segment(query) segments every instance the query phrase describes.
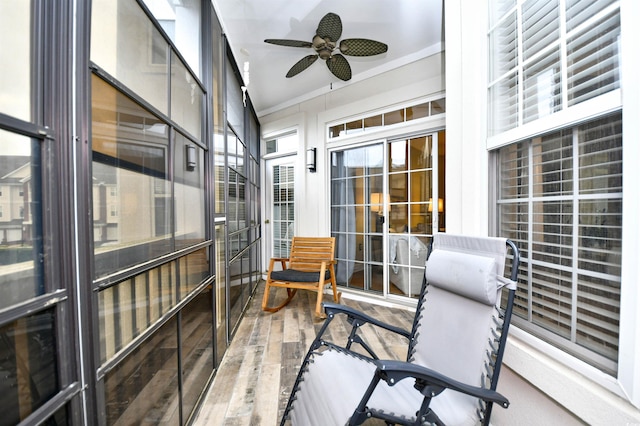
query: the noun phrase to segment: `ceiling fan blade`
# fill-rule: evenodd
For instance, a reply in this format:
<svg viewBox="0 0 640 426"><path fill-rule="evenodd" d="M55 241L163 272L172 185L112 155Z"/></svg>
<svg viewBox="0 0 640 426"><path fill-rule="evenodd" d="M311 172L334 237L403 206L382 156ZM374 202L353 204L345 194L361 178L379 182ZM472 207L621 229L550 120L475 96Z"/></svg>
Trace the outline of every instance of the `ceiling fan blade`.
<svg viewBox="0 0 640 426"><path fill-rule="evenodd" d="M329 69L335 76L344 81L350 80L352 75L350 66L348 62L345 57L340 54L337 54L326 60L327 65Z"/></svg>
<svg viewBox="0 0 640 426"><path fill-rule="evenodd" d="M340 37L342 33L342 25L340 17L336 14L332 13L327 13L321 20L315 33L322 38L327 38L333 42L337 42Z"/></svg>
<svg viewBox="0 0 640 426"><path fill-rule="evenodd" d="M360 38L353 38L351 39L345 39L340 42L339 49L343 55L358 56L371 56L387 52L388 47L386 44L372 40Z"/></svg>
<svg viewBox="0 0 640 426"><path fill-rule="evenodd" d="M290 78L298 74L303 71L311 65L318 59L318 55L308 55L293 65L286 75L287 78Z"/></svg>
<svg viewBox="0 0 640 426"><path fill-rule="evenodd" d="M312 43L310 42L294 40L282 39L265 39L264 42L267 43L284 46L291 47L301 47L305 48L312 47Z"/></svg>

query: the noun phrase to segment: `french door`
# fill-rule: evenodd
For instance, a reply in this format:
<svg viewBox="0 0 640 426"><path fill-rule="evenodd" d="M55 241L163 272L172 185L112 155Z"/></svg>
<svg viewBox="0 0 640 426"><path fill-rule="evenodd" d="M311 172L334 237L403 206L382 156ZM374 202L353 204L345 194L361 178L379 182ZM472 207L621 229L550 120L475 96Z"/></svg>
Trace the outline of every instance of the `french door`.
<svg viewBox="0 0 640 426"><path fill-rule="evenodd" d="M344 287L386 297L416 298L419 294L429 242L434 232L445 231L444 217L446 202L444 196L445 130L406 138L402 138L345 148L331 152L331 234L336 237L336 255L338 262L336 269L338 284Z"/></svg>

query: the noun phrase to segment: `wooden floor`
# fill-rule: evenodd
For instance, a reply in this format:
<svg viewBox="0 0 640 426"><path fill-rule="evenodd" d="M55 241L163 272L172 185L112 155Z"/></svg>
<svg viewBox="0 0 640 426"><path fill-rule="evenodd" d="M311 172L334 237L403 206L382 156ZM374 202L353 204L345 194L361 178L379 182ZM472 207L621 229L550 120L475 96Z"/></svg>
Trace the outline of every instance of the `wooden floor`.
<svg viewBox="0 0 640 426"><path fill-rule="evenodd" d="M290 304L277 313L261 312L260 305L265 285L261 283L242 320L195 421L195 425L255 426L260 425L269 426L279 424L301 362L322 321L314 318L315 293L300 290ZM388 332L364 326L361 331L380 358L406 359L407 340ZM409 329L413 319L414 311L389 308L343 298L342 303L354 307L386 322ZM334 339L347 336L347 322L334 320L331 335ZM276 300L272 300L271 305L284 298L286 289L277 289ZM325 301L330 301L330 297L325 294Z"/></svg>

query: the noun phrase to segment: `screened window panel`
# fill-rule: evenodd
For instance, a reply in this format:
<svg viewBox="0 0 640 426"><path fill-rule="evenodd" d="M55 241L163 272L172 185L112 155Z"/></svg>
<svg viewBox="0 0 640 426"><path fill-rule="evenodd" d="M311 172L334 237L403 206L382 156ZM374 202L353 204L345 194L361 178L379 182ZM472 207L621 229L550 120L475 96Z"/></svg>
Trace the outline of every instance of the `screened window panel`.
<svg viewBox="0 0 640 426"><path fill-rule="evenodd" d="M595 23L569 39L567 43L567 68L569 106L579 103L616 89L620 87L619 76L618 49L620 30L620 21L619 14L615 12Z"/></svg>
<svg viewBox="0 0 640 426"><path fill-rule="evenodd" d="M557 0L552 0L543 2L537 1L530 1L524 2L522 7L523 21L523 55L525 61L552 44L557 43L559 36L559 9Z"/></svg>
<svg viewBox="0 0 640 426"><path fill-rule="evenodd" d="M514 323L611 374L615 374L617 366L620 290L622 226L622 141L621 114L617 113L591 122L501 148L498 152L498 174L500 181L497 218L499 234L511 239L520 247L523 263L519 274Z"/></svg>
<svg viewBox="0 0 640 426"><path fill-rule="evenodd" d="M547 55L532 62L532 64L524 68L524 92L523 119L525 123L532 121L541 117L547 116L560 110L562 106L560 58L560 54L557 48Z"/></svg>

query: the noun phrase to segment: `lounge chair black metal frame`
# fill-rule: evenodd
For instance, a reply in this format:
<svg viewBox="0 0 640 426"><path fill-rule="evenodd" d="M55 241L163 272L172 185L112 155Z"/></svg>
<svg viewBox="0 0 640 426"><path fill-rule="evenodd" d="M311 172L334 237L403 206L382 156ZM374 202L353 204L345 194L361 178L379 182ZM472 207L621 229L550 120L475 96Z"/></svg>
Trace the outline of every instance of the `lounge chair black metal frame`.
<svg viewBox="0 0 640 426"><path fill-rule="evenodd" d="M280 424L309 425L360 424L372 417L382 419L388 424L416 425L431 424L489 424L494 403L508 408L509 400L496 391L514 302L519 262L519 251L511 240L437 234L426 265L425 276L411 332L386 324L370 316L343 305L323 304L327 317L304 359ZM357 332L367 323L408 338L407 361L381 360ZM345 345L327 341L326 335L331 323L339 315L345 315L352 328ZM511 250L510 278L504 277L508 246ZM485 328L490 323L490 330L476 334L471 328L478 326ZM365 351L355 352L353 344L359 344ZM509 288L506 297L501 296L502 287ZM473 362L482 363L465 372Z"/></svg>

